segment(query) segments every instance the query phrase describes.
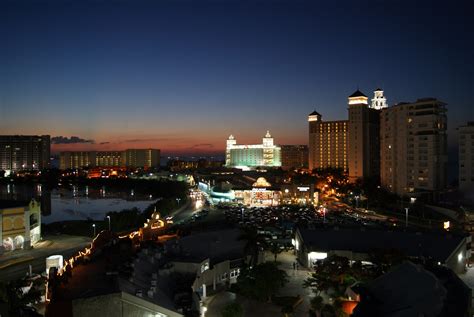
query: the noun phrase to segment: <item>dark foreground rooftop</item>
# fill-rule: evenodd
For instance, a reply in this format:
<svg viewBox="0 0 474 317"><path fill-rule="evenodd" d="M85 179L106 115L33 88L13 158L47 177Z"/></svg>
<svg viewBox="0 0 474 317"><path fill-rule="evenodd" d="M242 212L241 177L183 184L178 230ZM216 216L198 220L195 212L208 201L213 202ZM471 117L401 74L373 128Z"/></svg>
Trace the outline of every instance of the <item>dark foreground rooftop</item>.
<svg viewBox="0 0 474 317"><path fill-rule="evenodd" d="M312 249L316 251L346 250L361 253L368 253L373 250L382 249L388 250L393 249L399 250L408 256L419 257L428 257L441 262L445 262L465 238L465 236L460 234L429 232L399 231L373 230L363 230L355 228L320 228L316 229L299 229L304 243Z"/></svg>

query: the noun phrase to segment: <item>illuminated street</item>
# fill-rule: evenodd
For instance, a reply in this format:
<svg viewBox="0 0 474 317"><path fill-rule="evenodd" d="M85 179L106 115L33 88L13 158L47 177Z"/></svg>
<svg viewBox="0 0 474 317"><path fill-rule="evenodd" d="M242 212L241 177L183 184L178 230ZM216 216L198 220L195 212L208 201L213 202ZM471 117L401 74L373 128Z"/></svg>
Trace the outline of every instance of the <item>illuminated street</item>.
<svg viewBox="0 0 474 317"><path fill-rule="evenodd" d="M12 280L17 278L24 277L29 270L29 265L31 265L33 273L43 273L45 269L45 258L51 255L61 254L66 258L77 252L79 250L90 244L91 239L87 237L80 237L74 236L61 235L57 236L49 236L39 243L32 250L21 250L13 251L0 257L0 280Z"/></svg>

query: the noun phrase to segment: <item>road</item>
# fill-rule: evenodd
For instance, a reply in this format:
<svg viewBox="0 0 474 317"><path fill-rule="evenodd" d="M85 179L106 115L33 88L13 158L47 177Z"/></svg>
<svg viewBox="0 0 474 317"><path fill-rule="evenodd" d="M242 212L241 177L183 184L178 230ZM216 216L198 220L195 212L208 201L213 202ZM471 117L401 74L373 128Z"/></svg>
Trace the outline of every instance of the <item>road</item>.
<svg viewBox="0 0 474 317"><path fill-rule="evenodd" d="M192 196L191 194L186 204L172 213L171 215L173 218L174 223L182 222L190 218L194 214L202 210L204 202L204 198L200 191L194 191Z"/></svg>
<svg viewBox="0 0 474 317"><path fill-rule="evenodd" d="M90 244L92 238L66 235L58 235L56 236L45 236L43 240L35 245L33 249L27 250L19 250L8 252L0 256L0 280L5 281L14 280L25 276L29 269L30 264L34 273L42 273L45 269L45 260L48 256L58 254L63 255L64 259L67 259Z"/></svg>

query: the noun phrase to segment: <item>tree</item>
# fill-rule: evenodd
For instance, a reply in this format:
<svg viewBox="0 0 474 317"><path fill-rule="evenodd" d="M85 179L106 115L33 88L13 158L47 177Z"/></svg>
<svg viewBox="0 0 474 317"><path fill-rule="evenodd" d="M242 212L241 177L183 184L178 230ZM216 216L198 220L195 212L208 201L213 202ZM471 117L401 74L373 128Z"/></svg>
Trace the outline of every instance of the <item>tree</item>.
<svg viewBox="0 0 474 317"><path fill-rule="evenodd" d="M9 311L12 315L12 316L16 316L20 315L22 310L26 309L27 305L32 303L39 302L41 298L41 293L39 289L44 281L40 279L34 281L32 286L28 293L24 294L22 288L28 286L30 282L28 282L25 278L17 280L6 283L0 283L0 302L6 303Z"/></svg>
<svg viewBox="0 0 474 317"><path fill-rule="evenodd" d="M242 317L243 315L243 310L242 306L238 303L233 303L226 305L222 311L221 314L222 317Z"/></svg>
<svg viewBox="0 0 474 317"><path fill-rule="evenodd" d="M238 239L246 242L244 249L245 253L250 256L250 265L255 265L258 261L258 257L259 249L265 245L265 241L263 237L256 232L258 231L254 228L245 228L241 234Z"/></svg>
<svg viewBox="0 0 474 317"><path fill-rule="evenodd" d="M333 306L329 304L325 304L321 310L321 313L322 317L336 317L336 313L334 308Z"/></svg>
<svg viewBox="0 0 474 317"><path fill-rule="evenodd" d="M288 281L288 277L285 271L278 268L277 262L264 262L266 263L259 264L251 268L245 267L242 269L237 281L237 290L246 297L269 302L271 299L272 295L276 294L280 288L284 286Z"/></svg>
<svg viewBox="0 0 474 317"><path fill-rule="evenodd" d="M310 301L310 306L312 311L319 317L321 316L321 309L323 308L324 304L324 302L323 297L318 295L318 296L313 297Z"/></svg>
<svg viewBox="0 0 474 317"><path fill-rule="evenodd" d="M280 254L282 251L278 243L272 243L269 248L270 252L274 255L274 262L276 262L278 254Z"/></svg>
<svg viewBox="0 0 474 317"><path fill-rule="evenodd" d="M306 279L303 285L305 287L311 287L318 296L322 292L338 297L344 296L347 287L357 282L364 281L374 278L375 272L369 267L363 266L359 261L355 262L351 265L348 259L344 257L334 255L317 262L315 266L315 272L312 273L310 277Z"/></svg>
<svg viewBox="0 0 474 317"><path fill-rule="evenodd" d="M375 277L380 276L388 272L392 266L400 264L407 258L400 250L394 249L373 249L369 254L370 261L374 264L373 270Z"/></svg>

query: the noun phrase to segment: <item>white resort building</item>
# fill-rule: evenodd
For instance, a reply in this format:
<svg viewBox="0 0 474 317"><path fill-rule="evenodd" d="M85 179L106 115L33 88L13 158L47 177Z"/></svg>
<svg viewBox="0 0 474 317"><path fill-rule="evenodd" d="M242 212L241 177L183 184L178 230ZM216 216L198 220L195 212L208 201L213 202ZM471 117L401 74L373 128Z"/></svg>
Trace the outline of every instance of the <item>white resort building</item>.
<svg viewBox="0 0 474 317"><path fill-rule="evenodd" d="M245 168L260 167L277 167L281 166L281 147L274 145L274 141L268 130L266 134L263 138L262 144L250 145L238 145L236 140L233 135L230 135L227 141L226 154L226 166L229 167Z"/></svg>

